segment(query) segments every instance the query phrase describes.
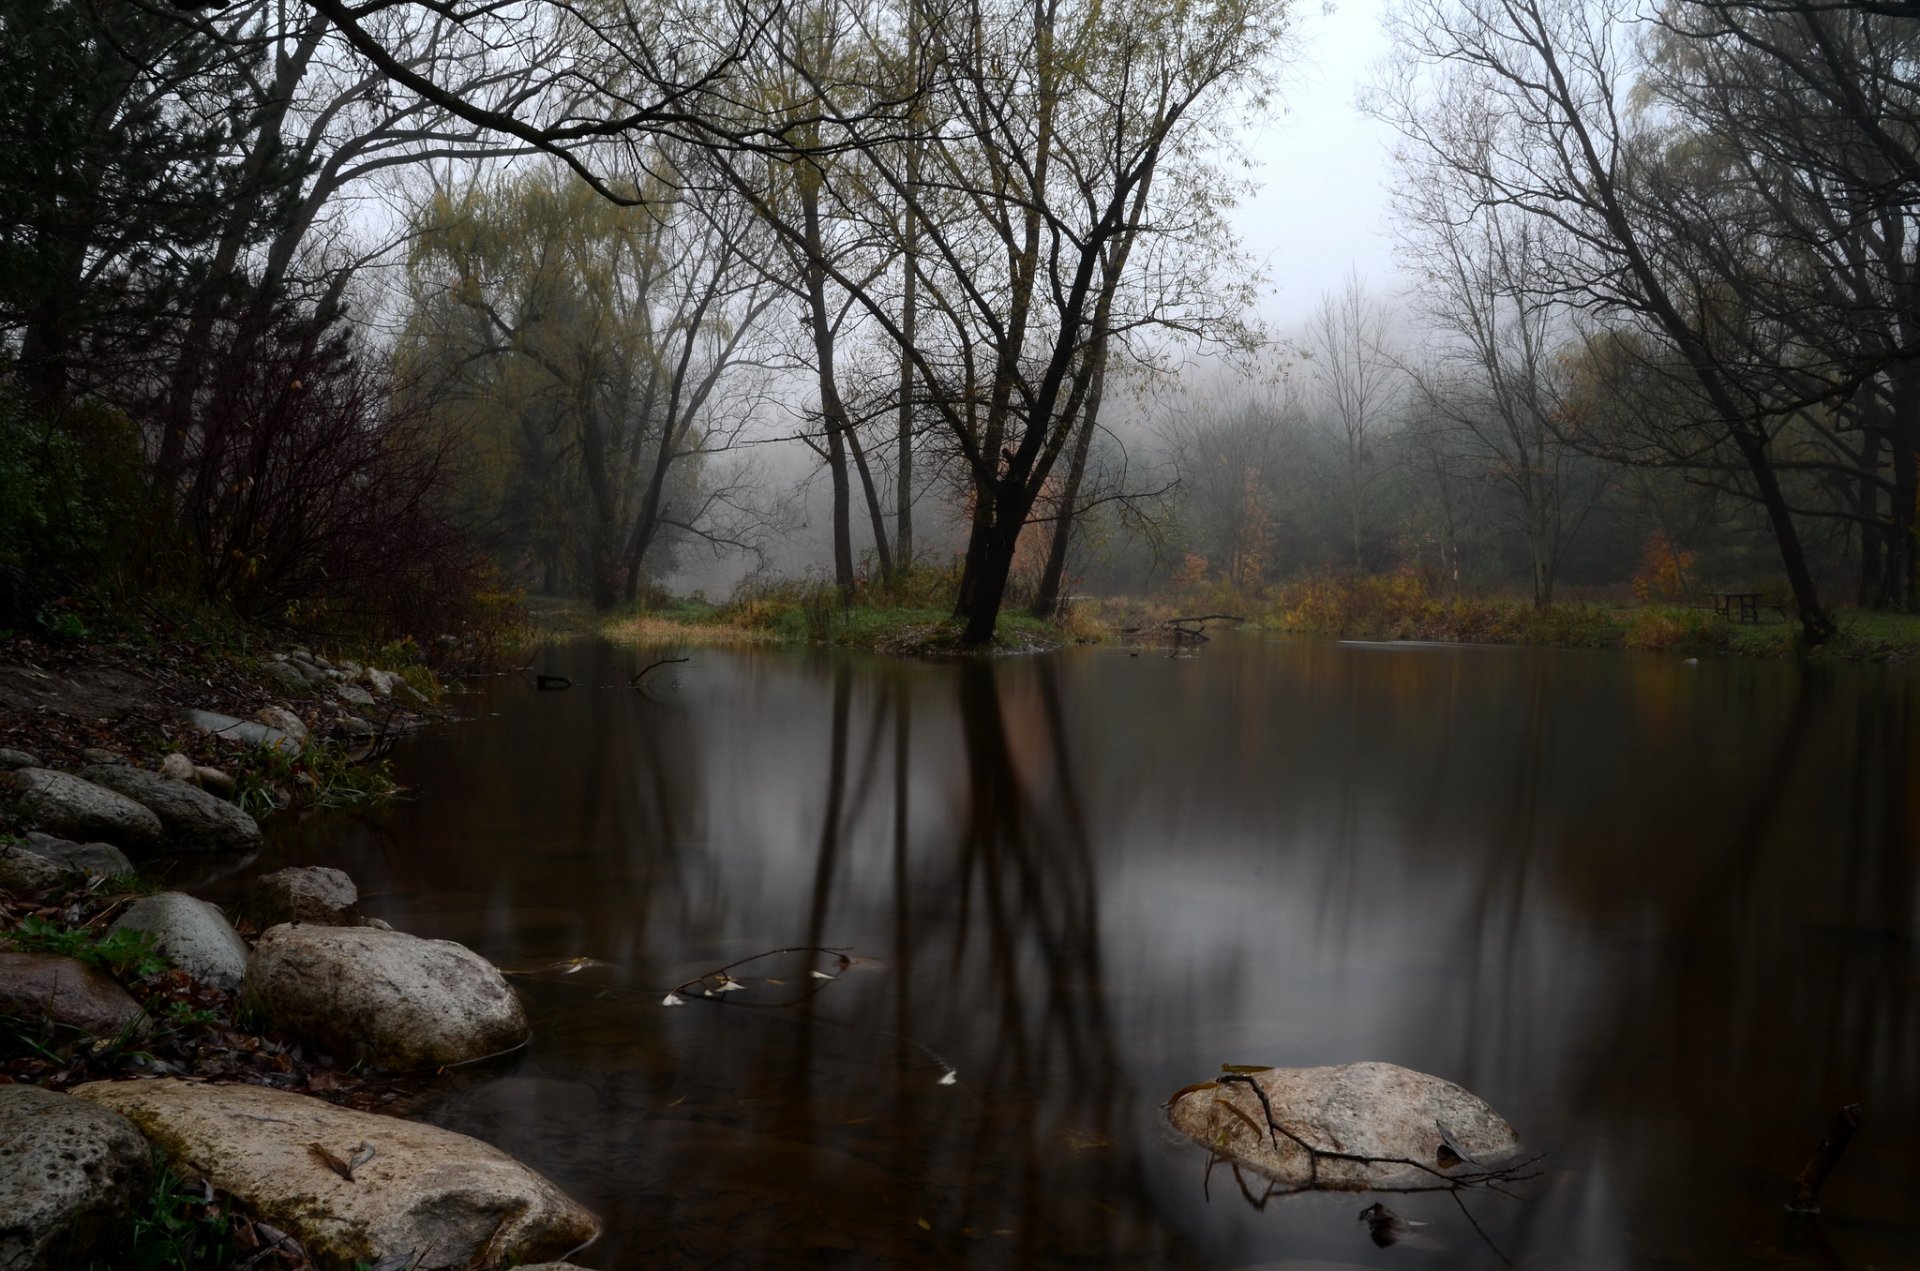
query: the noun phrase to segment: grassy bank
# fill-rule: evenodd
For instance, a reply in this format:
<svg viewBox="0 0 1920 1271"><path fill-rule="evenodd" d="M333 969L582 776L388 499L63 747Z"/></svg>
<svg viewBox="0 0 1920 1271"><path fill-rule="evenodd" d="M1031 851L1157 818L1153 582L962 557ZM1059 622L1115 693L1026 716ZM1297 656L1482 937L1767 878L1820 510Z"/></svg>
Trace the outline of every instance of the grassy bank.
<svg viewBox="0 0 1920 1271"><path fill-rule="evenodd" d="M682 599L645 607L627 606L605 615L575 604L531 604L530 617L548 638L595 637L646 645L818 644L904 655L959 654L962 625L951 617L951 604L889 603L876 597L843 608L831 589L794 587L771 594L765 589L715 605L698 599ZM1021 612L1002 612L992 652L1031 652L1100 637L1100 630L1087 623L1055 625Z"/></svg>
<svg viewBox="0 0 1920 1271"><path fill-rule="evenodd" d="M1042 622L1015 608L1002 612L995 651L1035 651L1079 642L1166 643L1170 618L1232 614L1254 629L1315 638L1631 649L1693 655L1779 657L1799 655L1799 625L1773 608L1763 609L1760 624L1730 623L1706 606L1676 603L1622 604L1588 600L1561 601L1541 611L1523 596L1438 596L1408 576L1311 579L1254 590L1198 588L1167 596L1078 599L1060 623ZM922 597L906 604L871 595L844 609L830 587L792 584L756 588L716 605L699 598L667 600L599 615L577 602L531 602L528 612L544 639L595 637L646 645L717 645L763 643L809 643L909 655L957 653L959 630L948 602ZM1901 662L1920 658L1920 616L1843 609L1835 616L1841 632L1814 656L1844 660Z"/></svg>
<svg viewBox="0 0 1920 1271"><path fill-rule="evenodd" d="M1450 596L1430 594L1417 579L1390 576L1312 580L1276 586L1253 596L1192 596L1189 603L1236 603L1263 629L1344 639L1401 640L1633 649L1682 653L1770 657L1799 654L1799 624L1774 609L1762 609L1759 624L1738 624L1719 618L1707 604L1651 603L1625 605L1567 600L1540 611L1526 598L1507 596ZM1840 634L1814 656L1862 661L1903 661L1920 655L1920 616L1848 610L1836 614Z"/></svg>

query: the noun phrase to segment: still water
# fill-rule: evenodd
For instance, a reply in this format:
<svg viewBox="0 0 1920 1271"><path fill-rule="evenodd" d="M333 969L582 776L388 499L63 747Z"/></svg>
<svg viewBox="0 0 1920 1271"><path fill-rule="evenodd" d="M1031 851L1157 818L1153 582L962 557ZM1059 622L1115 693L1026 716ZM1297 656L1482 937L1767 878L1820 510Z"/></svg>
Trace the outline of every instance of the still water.
<svg viewBox="0 0 1920 1271"><path fill-rule="evenodd" d="M921 664L802 650L703 651L624 686L658 652L576 644L546 652L537 667L577 682L562 694L513 680L479 681L464 721L408 740L394 758L412 799L373 816L332 814L278 830L263 865L334 864L359 881L365 910L417 934L461 940L515 973L536 1037L514 1060L446 1081L424 1115L513 1151L604 1216L607 1236L577 1260L591 1267L1920 1267L1920 782L1914 746L1920 676L1895 670L1706 662L1620 653L1279 643L1235 635L1190 658L1102 649L985 663ZM1494 1104L1542 1157L1543 1173L1512 1195L1389 1197L1413 1237L1376 1248L1352 1193L1266 1199L1166 1129L1161 1103L1230 1064L1317 1065L1386 1060L1453 1079ZM1865 1120L1826 1189L1821 1220L1788 1217L1780 1203L1838 1106L1859 1101ZM665 991L706 971L788 945L836 949L848 957L784 953L735 968L742 990L665 1008Z"/></svg>

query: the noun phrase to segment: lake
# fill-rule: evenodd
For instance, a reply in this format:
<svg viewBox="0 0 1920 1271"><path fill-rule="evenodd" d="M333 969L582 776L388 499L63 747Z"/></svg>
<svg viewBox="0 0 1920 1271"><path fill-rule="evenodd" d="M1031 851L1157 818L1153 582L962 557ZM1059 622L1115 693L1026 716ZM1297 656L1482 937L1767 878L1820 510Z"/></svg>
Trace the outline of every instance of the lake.
<svg viewBox="0 0 1920 1271"><path fill-rule="evenodd" d="M358 880L365 910L416 934L460 940L514 973L536 1031L522 1055L442 1079L424 1115L514 1152L604 1217L608 1234L578 1260L591 1267L1663 1267L1920 1265L1920 776L1913 747L1920 678L1903 671L1582 651L1296 644L1233 634L1190 656L1100 648L989 662L917 663L802 649L703 650L625 686L659 652L581 643L545 651L535 667L576 681L565 693L510 679L476 681L462 721L405 740L392 761L409 799L371 814L334 813L274 827L262 866L333 864ZM1357 1193L1270 1196L1167 1128L1162 1103L1227 1064L1310 1065L1384 1059L1454 1080L1492 1103L1541 1157L1538 1177L1502 1194L1388 1196L1413 1229L1401 1244L1375 1246ZM1838 1107L1863 1104L1862 1128L1826 1186L1820 1220L1788 1215L1781 1204ZM734 962L738 989L665 1007L667 990Z"/></svg>

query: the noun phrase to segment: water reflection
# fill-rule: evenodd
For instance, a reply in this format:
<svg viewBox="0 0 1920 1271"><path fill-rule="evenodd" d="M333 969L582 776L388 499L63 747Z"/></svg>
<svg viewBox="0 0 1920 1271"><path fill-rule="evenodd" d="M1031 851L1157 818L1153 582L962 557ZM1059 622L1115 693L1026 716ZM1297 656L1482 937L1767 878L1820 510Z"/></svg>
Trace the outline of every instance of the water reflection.
<svg viewBox="0 0 1920 1271"><path fill-rule="evenodd" d="M647 695L623 685L652 655L580 646L552 658L581 688L561 695L490 685L478 719L409 744L399 762L416 800L376 819L329 818L275 834L267 863L335 863L360 879L368 908L407 930L464 940L509 967L590 954L609 966L522 976L538 1036L515 1069L455 1080L431 1115L523 1155L610 1220L589 1265L1310 1265L1535 1266L1900 1264L1920 1259L1911 1198L1920 1188L1920 1049L1914 947L1920 784L1911 780L1914 683L1897 675L1522 651L1361 649L1227 640L1183 661L1095 653L938 667L788 652L705 653ZM1297 1197L1257 1212L1203 1181L1204 1154L1165 1131L1156 1104L1224 1063L1319 1064L1366 1058L1394 1061L1459 1080L1506 1112L1551 1167L1526 1200L1473 1204L1483 1241L1444 1197L1393 1204L1419 1238L1377 1247L1355 1197ZM1823 1224L1789 1223L1777 1203L1836 1106L1865 1102L1868 1121L1828 1188ZM663 1009L663 988L734 960L786 945L833 946L856 956L846 970L799 953L751 964L748 991Z"/></svg>

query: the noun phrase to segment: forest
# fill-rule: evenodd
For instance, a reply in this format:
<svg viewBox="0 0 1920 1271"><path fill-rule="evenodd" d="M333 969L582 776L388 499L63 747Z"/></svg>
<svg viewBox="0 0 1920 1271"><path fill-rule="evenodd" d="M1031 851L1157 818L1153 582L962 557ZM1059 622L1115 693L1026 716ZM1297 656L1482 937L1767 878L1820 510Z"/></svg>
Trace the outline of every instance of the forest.
<svg viewBox="0 0 1920 1271"><path fill-rule="evenodd" d="M9 0L1 17L0 519L11 625L57 620L63 598L186 597L298 629L451 630L503 596L575 596L601 611L663 602L692 576L763 589L783 574L862 599L910 593L951 608L965 644L989 641L1003 607L1056 616L1064 596L1224 589L1257 603L1262 588L1311 578L1410 577L1428 595L1507 594L1544 608L1567 593L1697 603L1706 587L1766 592L1813 646L1834 634L1836 608L1912 609L1920 390L1915 357L1916 27L1899 5L1758 0L1414 0L1393 10L1394 53L1364 94L1397 138L1393 235L1407 286L1384 292L1356 274L1293 330L1269 329L1249 309L1257 278L1225 216L1234 204L1303 196L1244 176L1243 128L1274 109L1300 49L1287 0L1028 4L731 0L727 3L427 5L390 0L171 7L115 0Z"/></svg>

